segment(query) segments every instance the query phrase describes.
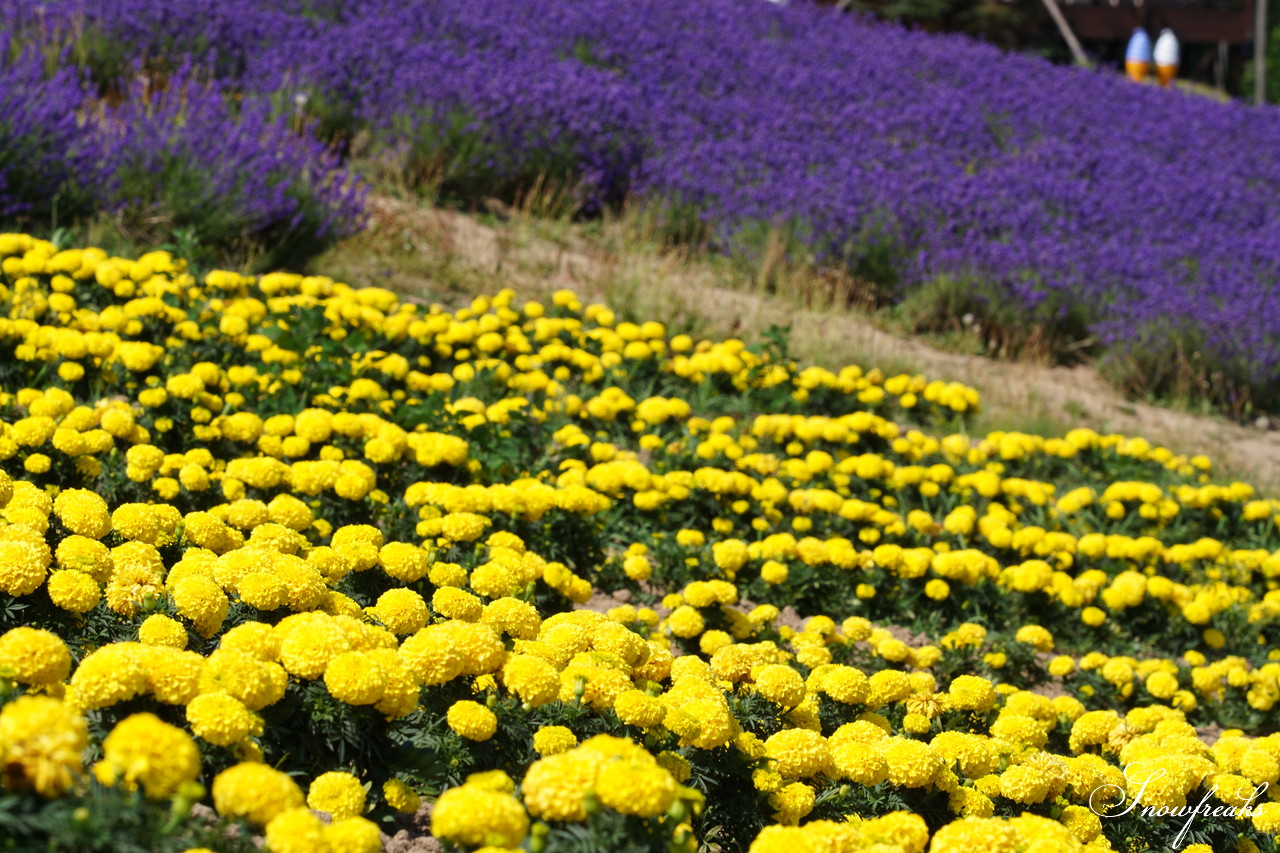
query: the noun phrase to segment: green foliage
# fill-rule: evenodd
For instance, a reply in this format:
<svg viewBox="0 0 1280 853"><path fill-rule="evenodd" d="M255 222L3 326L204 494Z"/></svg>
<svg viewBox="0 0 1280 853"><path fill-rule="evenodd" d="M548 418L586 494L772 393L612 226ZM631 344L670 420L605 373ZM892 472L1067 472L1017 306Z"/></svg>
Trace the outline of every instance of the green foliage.
<svg viewBox="0 0 1280 853"><path fill-rule="evenodd" d="M1270 27L1267 37L1265 62L1266 72L1266 99L1268 103L1280 103L1280 3L1275 0L1265 0L1267 4L1267 21ZM1251 101L1256 99L1256 64L1247 60L1242 75L1242 87L1244 95Z"/></svg>
<svg viewBox="0 0 1280 853"><path fill-rule="evenodd" d="M190 848L208 846L226 853L252 853L257 849L246 826L205 814L193 816L191 810L194 798L180 796L171 801L150 800L139 794L102 786L91 780L83 796L45 800L16 794L0 795L0 850L36 853L180 853Z"/></svg>
<svg viewBox="0 0 1280 853"><path fill-rule="evenodd" d="M408 138L407 151L393 161L404 185L431 200L470 207L486 199L532 209L534 213L550 218L560 218L576 214L584 202L578 187L581 178L578 153L572 142L562 141L528 146L516 153L507 144L493 139L490 130L465 110L455 109L441 116L418 120L414 125L403 119L399 135Z"/></svg>
<svg viewBox="0 0 1280 853"><path fill-rule="evenodd" d="M1026 46L1028 32L1039 17L1037 6L1030 4L1004 2L1000 0L838 0L837 5L842 8L873 13L883 18L929 29L963 33L991 41L1007 49Z"/></svg>
<svg viewBox="0 0 1280 853"><path fill-rule="evenodd" d="M1061 364L1075 363L1091 354L1097 342L1089 335L1084 308L1078 303L1069 303L1059 297L1047 296L1032 312L1010 297L1007 292L987 282L967 277L941 276L909 292L890 312L911 334L943 335L970 341L977 352L996 357L1029 359Z"/></svg>

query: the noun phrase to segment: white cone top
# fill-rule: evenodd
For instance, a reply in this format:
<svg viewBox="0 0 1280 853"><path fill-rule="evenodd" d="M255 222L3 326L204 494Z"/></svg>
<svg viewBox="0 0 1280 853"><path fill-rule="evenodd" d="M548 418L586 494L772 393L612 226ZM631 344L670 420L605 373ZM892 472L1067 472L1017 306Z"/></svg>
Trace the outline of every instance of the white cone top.
<svg viewBox="0 0 1280 853"><path fill-rule="evenodd" d="M1152 45L1149 37L1144 29L1136 28L1133 33L1127 47L1125 57L1126 61L1150 62L1152 58Z"/></svg>
<svg viewBox="0 0 1280 853"><path fill-rule="evenodd" d="M1171 29L1165 28L1161 32L1154 45L1154 60L1157 66L1175 66L1179 64L1180 58L1180 48L1178 40Z"/></svg>

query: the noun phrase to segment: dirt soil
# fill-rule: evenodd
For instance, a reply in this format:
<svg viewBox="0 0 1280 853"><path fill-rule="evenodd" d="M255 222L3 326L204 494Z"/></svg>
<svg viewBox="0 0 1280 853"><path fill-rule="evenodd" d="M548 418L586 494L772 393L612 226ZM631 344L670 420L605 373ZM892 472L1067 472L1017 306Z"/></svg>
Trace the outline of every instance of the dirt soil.
<svg viewBox="0 0 1280 853"><path fill-rule="evenodd" d="M937 349L922 341L886 331L855 311L810 311L794 300L727 286L724 269L650 248L623 247L568 225L542 224L518 217L488 223L467 214L379 196L371 200L371 228L352 245L331 256L351 284L381 284L408 295L450 293L462 305L473 295L510 287L524 298L541 298L560 288L574 289L583 299L639 309L677 329L679 323L694 324L707 333L755 338L772 324L790 325L792 352L798 359L831 366L854 363L896 371L900 366L933 379L962 382L979 389L986 415L979 427L1032 430L1037 424L1089 427L1101 432L1145 437L1178 453L1210 455L1218 476L1245 479L1271 495L1280 490L1280 431L1132 401L1107 384L1092 366L1062 367L1000 360Z"/></svg>

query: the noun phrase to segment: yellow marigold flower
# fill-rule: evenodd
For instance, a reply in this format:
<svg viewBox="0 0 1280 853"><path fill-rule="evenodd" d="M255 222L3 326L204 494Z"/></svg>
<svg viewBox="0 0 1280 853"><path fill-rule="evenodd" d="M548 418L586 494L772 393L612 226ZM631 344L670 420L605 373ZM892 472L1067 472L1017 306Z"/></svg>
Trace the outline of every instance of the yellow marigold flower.
<svg viewBox="0 0 1280 853"><path fill-rule="evenodd" d="M1115 711L1107 710L1086 712L1074 721L1070 735L1069 745L1072 752L1078 753L1089 747L1108 743L1112 731L1123 723Z"/></svg>
<svg viewBox="0 0 1280 853"><path fill-rule="evenodd" d="M501 640L488 625L454 621L428 626L406 639L400 648L399 654L407 669L428 686L446 682L459 675L481 675L496 672L505 663L506 653Z"/></svg>
<svg viewBox="0 0 1280 853"><path fill-rule="evenodd" d="M674 752L664 750L656 756L656 762L668 771L678 784L683 784L690 778L692 770L689 760Z"/></svg>
<svg viewBox="0 0 1280 853"><path fill-rule="evenodd" d="M600 763L600 756L575 749L570 751L547 756L535 762L526 774L522 787L525 804L531 815L547 820L559 820L573 822L585 820L587 815L584 804L584 796L594 786Z"/></svg>
<svg viewBox="0 0 1280 853"><path fill-rule="evenodd" d="M868 680L868 697L865 701L869 708L876 709L886 704L904 699L912 693L912 685L906 673L896 670L882 670L873 674Z"/></svg>
<svg viewBox="0 0 1280 853"><path fill-rule="evenodd" d="M949 806L956 815L963 817L990 817L994 812L994 804L990 798L974 788L962 787L957 787L949 793Z"/></svg>
<svg viewBox="0 0 1280 853"><path fill-rule="evenodd" d="M0 530L0 591L15 596L27 595L36 590L45 580L47 570L52 561L52 554L42 535L28 528L14 524Z"/></svg>
<svg viewBox="0 0 1280 853"><path fill-rule="evenodd" d="M660 725L666 717L668 709L660 700L640 690L626 690L615 699L613 709L621 721L627 724L645 728Z"/></svg>
<svg viewBox="0 0 1280 853"><path fill-rule="evenodd" d="M320 606L331 591L326 585L320 573L303 559L295 555L277 554L272 561L272 572L284 585L286 592L283 603L296 612L310 611Z"/></svg>
<svg viewBox="0 0 1280 853"><path fill-rule="evenodd" d="M200 681L200 692L225 692L237 698L252 710L257 710L272 704L282 698L287 687L287 675L281 666L272 662L263 661L243 652L230 648L220 648L208 656Z"/></svg>
<svg viewBox="0 0 1280 853"><path fill-rule="evenodd" d="M840 665L824 671L820 684L821 691L833 699L844 704L858 704L866 701L870 690L868 678L861 671L847 665Z"/></svg>
<svg viewBox="0 0 1280 853"><path fill-rule="evenodd" d="M773 761L778 772L788 778L804 778L825 774L829 775L833 769L833 761L829 746L821 734L805 729L785 729L770 736L765 742L766 756Z"/></svg>
<svg viewBox="0 0 1280 853"><path fill-rule="evenodd" d="M207 660L197 653L164 646L144 646L138 649L139 659L146 673L147 691L159 702L175 705L185 705L199 693L199 685Z"/></svg>
<svg viewBox="0 0 1280 853"><path fill-rule="evenodd" d="M382 849L382 836L377 824L363 817L353 816L323 826L322 835L332 853L379 853Z"/></svg>
<svg viewBox="0 0 1280 853"><path fill-rule="evenodd" d="M200 754L194 740L184 731L166 723L151 713L139 713L122 720L103 741L103 758L94 768L94 773L100 782L107 785L122 784L128 791L140 784L148 797L161 798L172 796L183 783L193 782L200 773Z"/></svg>
<svg viewBox="0 0 1280 853"><path fill-rule="evenodd" d="M1088 844L1092 842L1102 834L1102 825L1099 816L1091 809L1085 806L1075 805L1068 805L1063 810L1059 820L1081 843ZM1211 853L1207 845L1191 845L1184 849L1184 853L1193 853L1195 847L1202 846L1207 849L1200 853Z"/></svg>
<svg viewBox="0 0 1280 853"><path fill-rule="evenodd" d="M40 795L51 798L65 794L83 769L82 756L88 744L87 727L84 719L69 706L49 696L23 695L0 707L0 759L5 763L5 784L12 792L33 788Z"/></svg>
<svg viewBox="0 0 1280 853"><path fill-rule="evenodd" d="M563 726L542 726L534 733L533 740L534 749L541 755L546 756L562 753L574 748L577 744L577 739L571 730Z"/></svg>
<svg viewBox="0 0 1280 853"><path fill-rule="evenodd" d="M134 540L153 545L157 543L166 530L150 505L135 503L128 503L118 506L111 516L112 529L125 539Z"/></svg>
<svg viewBox="0 0 1280 853"><path fill-rule="evenodd" d="M885 718L878 714L866 713L854 722L842 725L832 734L829 740L833 745L840 742L854 741L864 743L874 743L888 740L892 733L892 729Z"/></svg>
<svg viewBox="0 0 1280 853"><path fill-rule="evenodd" d="M474 595L463 590L450 587L444 587L436 590L432 598L432 606L437 613L450 619L455 619L468 622L474 622L479 620L483 614L484 606L480 599Z"/></svg>
<svg viewBox="0 0 1280 853"><path fill-rule="evenodd" d="M668 771L647 755L635 761L622 758L606 761L601 768L595 784L595 789L603 804L618 812L645 818L664 814L675 800L677 793L677 784Z"/></svg>
<svg viewBox="0 0 1280 853"><path fill-rule="evenodd" d="M1259 746L1255 746L1244 751L1240 758L1239 767L1239 773L1255 785L1273 785L1280 780L1280 763L1273 752Z"/></svg>
<svg viewBox="0 0 1280 853"><path fill-rule="evenodd" d="M911 712L904 716L902 725L904 731L910 734L923 734L929 732L932 727L930 719L922 714Z"/></svg>
<svg viewBox="0 0 1280 853"><path fill-rule="evenodd" d="M712 544L713 559L717 567L724 570L730 579L739 571L749 558L749 552L745 542L735 539L728 539Z"/></svg>
<svg viewBox="0 0 1280 853"><path fill-rule="evenodd" d="M685 639L689 639L702 633L705 627L705 622L701 614L693 607L689 605L680 605L668 616L667 625L672 635Z"/></svg>
<svg viewBox="0 0 1280 853"><path fill-rule="evenodd" d="M445 625L434 625L423 628L405 640L399 650L399 655L405 666L414 677L427 686L445 683L461 674L463 663L461 656L454 643L454 632L445 627Z"/></svg>
<svg viewBox="0 0 1280 853"><path fill-rule="evenodd" d="M947 702L950 707L957 710L968 710L982 712L989 710L994 706L997 697L993 686L987 679L970 675L960 675L953 680L948 691Z"/></svg>
<svg viewBox="0 0 1280 853"><path fill-rule="evenodd" d="M515 789L515 782L505 771L498 769L469 774L464 780L466 784L501 793L513 793Z"/></svg>
<svg viewBox="0 0 1280 853"><path fill-rule="evenodd" d="M61 569L74 570L89 575L96 583L106 583L114 569L111 550L103 543L83 536L71 535L63 539L59 544L56 551L57 562Z"/></svg>
<svg viewBox="0 0 1280 853"><path fill-rule="evenodd" d="M254 571L245 575L237 582L235 590L243 602L260 611L270 611L278 609L285 603L288 596L288 590L281 578L269 571Z"/></svg>
<svg viewBox="0 0 1280 853"><path fill-rule="evenodd" d="M251 734L261 734L263 722L239 700L224 692L213 692L200 695L191 700L186 707L186 718L194 734L206 741L219 746L231 746L242 741Z"/></svg>
<svg viewBox="0 0 1280 853"><path fill-rule="evenodd" d="M644 581L649 579L652 575L653 565L646 556L638 555L631 555L623 559L623 568L624 572L631 580L638 581Z"/></svg>
<svg viewBox="0 0 1280 853"><path fill-rule="evenodd" d="M146 647L132 643L116 643L94 650L82 660L70 679L70 686L76 706L81 709L97 709L132 699L147 689L147 676L138 650Z"/></svg>
<svg viewBox="0 0 1280 853"><path fill-rule="evenodd" d="M304 798L301 790L288 775L264 764L253 762L242 762L218 774L212 782L212 795L215 807L222 816L233 819L243 817L258 825L265 825L280 813L304 806Z"/></svg>
<svg viewBox="0 0 1280 853"><path fill-rule="evenodd" d="M258 622L247 622L230 629L220 637L219 648L241 652L263 661L275 661L279 659L282 639L269 624Z"/></svg>
<svg viewBox="0 0 1280 853"><path fill-rule="evenodd" d="M187 631L179 622L167 616L160 614L153 614L145 619L139 627L139 641L145 644L155 646L165 646L181 650L186 648L188 641Z"/></svg>
<svg viewBox="0 0 1280 853"><path fill-rule="evenodd" d="M709 630L702 634L699 640L699 649L701 653L708 656L712 655L717 651L733 644L733 637L727 632L719 630Z"/></svg>
<svg viewBox="0 0 1280 853"><path fill-rule="evenodd" d="M117 560L115 570L106 586L105 595L107 607L129 620L136 617L142 605L150 601L157 600L165 593L162 569L140 562L122 564Z"/></svg>
<svg viewBox="0 0 1280 853"><path fill-rule="evenodd" d="M1054 642L1051 633L1040 625L1025 625L1018 630L1015 636L1015 641L1030 644L1041 652L1049 652L1053 650Z"/></svg>
<svg viewBox="0 0 1280 853"><path fill-rule="evenodd" d="M1004 853L1014 853L1019 847L1021 839L1016 829L1003 820L985 817L968 816L947 824L934 834L930 847L932 853Z"/></svg>
<svg viewBox="0 0 1280 853"><path fill-rule="evenodd" d="M1057 655L1049 663L1048 670L1051 675L1061 678L1068 676L1075 672L1076 668L1075 660L1070 655Z"/></svg>
<svg viewBox="0 0 1280 853"><path fill-rule="evenodd" d="M831 748L834 766L839 776L860 785L873 786L885 781L888 777L888 765L880 751L871 744L857 741L841 741L833 744Z"/></svg>
<svg viewBox="0 0 1280 853"><path fill-rule="evenodd" d="M419 593L405 588L393 588L381 594L370 611L373 616L395 634L411 634L422 628L426 623L430 615L425 601Z"/></svg>
<svg viewBox="0 0 1280 853"><path fill-rule="evenodd" d="M508 658L501 672L501 679L506 688L520 698L522 702L535 707L554 701L558 698L561 686L558 671L545 660L531 655L517 654Z"/></svg>
<svg viewBox="0 0 1280 853"><path fill-rule="evenodd" d="M491 523L489 519L479 514L468 512L456 512L446 514L442 520L441 536L454 542L470 542L479 539Z"/></svg>
<svg viewBox="0 0 1280 853"><path fill-rule="evenodd" d="M822 726L819 711L819 706L816 697L809 697L797 707L786 713L785 718L788 723L795 728L804 729L820 733Z"/></svg>
<svg viewBox="0 0 1280 853"><path fill-rule="evenodd" d="M41 453L31 453L24 461L24 470L33 474L42 474L48 472L52 464L52 460L48 455Z"/></svg>
<svg viewBox="0 0 1280 853"><path fill-rule="evenodd" d="M538 636L541 625L541 618L535 607L528 602L509 597L502 597L485 606L481 618L482 622L497 631L518 639L532 640Z"/></svg>
<svg viewBox="0 0 1280 853"><path fill-rule="evenodd" d="M1255 807L1252 816L1252 820L1255 828L1262 832L1274 835L1280 833L1280 802L1271 801Z"/></svg>
<svg viewBox="0 0 1280 853"><path fill-rule="evenodd" d="M1145 683L1146 690L1155 698L1167 700L1173 697L1179 691L1179 684L1177 676L1166 671L1157 671L1148 676Z"/></svg>
<svg viewBox="0 0 1280 853"><path fill-rule="evenodd" d="M476 567L470 574L469 583L475 593L486 598L495 599L513 596L518 593L525 583L521 576L510 566L496 560L491 560ZM544 573L544 579L568 595L569 584L576 583L575 576L567 576L568 584L554 584L549 576Z"/></svg>
<svg viewBox="0 0 1280 853"><path fill-rule="evenodd" d="M934 578L927 582L924 589L926 596L933 600L942 601L948 598L950 594L950 586L945 580L938 578Z"/></svg>
<svg viewBox="0 0 1280 853"><path fill-rule="evenodd" d="M324 671L324 682L331 695L338 700L350 705L372 705L381 700L386 691L387 679L375 658L366 652L354 651L337 655L329 662Z"/></svg>
<svg viewBox="0 0 1280 853"><path fill-rule="evenodd" d="M304 531L310 528L314 520L314 515L306 503L294 496L282 493L275 496L268 504L268 510L272 521L295 531Z"/></svg>
<svg viewBox="0 0 1280 853"><path fill-rule="evenodd" d="M1043 802L1050 792L1050 783L1038 769L1024 765L1016 765L1007 769L1000 777L1000 792L1003 797L1017 803L1032 804Z"/></svg>
<svg viewBox="0 0 1280 853"><path fill-rule="evenodd" d="M83 489L66 489L59 493L53 504L53 511L69 532L97 540L103 538L113 529L107 502L97 493Z"/></svg>
<svg viewBox="0 0 1280 853"><path fill-rule="evenodd" d="M477 741L486 741L496 733L498 723L496 715L488 708L476 702L468 700L461 700L451 705L446 714L446 721L452 730L467 739Z"/></svg>
<svg viewBox="0 0 1280 853"><path fill-rule="evenodd" d="M888 780L893 784L911 788L926 787L944 770L941 758L929 745L918 741L901 738L893 738L889 740L877 742L877 746L880 750L888 766Z"/></svg>
<svg viewBox="0 0 1280 853"><path fill-rule="evenodd" d="M225 619L229 608L229 602L226 596L216 583L206 577L190 576L177 582L170 592L179 615L190 620L197 631L204 637L210 637L217 632Z"/></svg>
<svg viewBox="0 0 1280 853"><path fill-rule="evenodd" d="M80 571L62 569L52 572L49 576L46 589L53 604L61 609L78 614L85 613L97 606L101 599L101 590L94 578Z"/></svg>
<svg viewBox="0 0 1280 853"><path fill-rule="evenodd" d="M1036 718L1022 714L1010 713L1006 710L990 727L990 732L992 737L1018 744L1038 748L1044 746L1048 736L1044 726Z"/></svg>
<svg viewBox="0 0 1280 853"><path fill-rule="evenodd" d="M325 824L310 809L303 807L293 807L278 813L267 822L264 833L266 848L271 853L329 853L330 847L324 835Z"/></svg>
<svg viewBox="0 0 1280 853"><path fill-rule="evenodd" d="M413 583L427 575L431 567L430 555L421 548L408 543L392 542L382 546L378 553L378 561L388 575L406 583Z"/></svg>
<svg viewBox="0 0 1280 853"><path fill-rule="evenodd" d="M23 626L12 629L0 636L0 677L7 676L23 684L36 685L52 684L66 680L70 672L71 661L70 652L63 640L50 631Z"/></svg>
<svg viewBox="0 0 1280 853"><path fill-rule="evenodd" d="M1081 612L1081 620L1087 625L1091 627L1097 627L1103 624L1107 620L1106 612L1099 608L1094 606L1087 606Z"/></svg>
<svg viewBox="0 0 1280 853"><path fill-rule="evenodd" d="M952 731L945 731L935 735L930 744L943 760L947 767L956 766L962 775L970 779L977 779L994 771L998 764L998 757L990 740L984 737L966 732Z"/></svg>
<svg viewBox="0 0 1280 853"><path fill-rule="evenodd" d="M322 774L314 779L309 787L306 802L311 809L329 814L333 820L339 820L360 815L364 811L366 795L365 789L358 779L349 773L331 771Z"/></svg>
<svg viewBox="0 0 1280 853"><path fill-rule="evenodd" d="M485 845L517 847L525 840L529 824L525 809L511 794L492 791L476 785L464 785L446 790L438 799L432 812L431 829L433 835L444 840L470 847Z"/></svg>
<svg viewBox="0 0 1280 853"><path fill-rule="evenodd" d="M922 853L928 843L929 837L928 827L922 817L913 813L898 811L862 821L857 825L865 840L895 845L902 849L905 853Z"/></svg>
<svg viewBox="0 0 1280 853"><path fill-rule="evenodd" d="M783 825L795 825L812 811L816 801L814 788L799 782L793 782L784 786L769 796L770 805L777 810L772 817Z"/></svg>
<svg viewBox="0 0 1280 853"><path fill-rule="evenodd" d="M793 708L801 703L805 697L805 682L798 672L789 666L779 664L771 664L763 667L754 674L754 689L764 697L788 709Z"/></svg>
<svg viewBox="0 0 1280 853"><path fill-rule="evenodd" d="M305 621L290 624L288 630L282 633L281 662L290 675L306 679L316 679L323 675L330 662L335 658L351 649L351 642L336 622L330 617L302 614ZM283 621L277 625L277 632L287 623Z"/></svg>
<svg viewBox="0 0 1280 853"><path fill-rule="evenodd" d="M421 805L421 797L407 783L400 779L394 778L384 783L382 791L385 802L399 813L412 814L416 812Z"/></svg>

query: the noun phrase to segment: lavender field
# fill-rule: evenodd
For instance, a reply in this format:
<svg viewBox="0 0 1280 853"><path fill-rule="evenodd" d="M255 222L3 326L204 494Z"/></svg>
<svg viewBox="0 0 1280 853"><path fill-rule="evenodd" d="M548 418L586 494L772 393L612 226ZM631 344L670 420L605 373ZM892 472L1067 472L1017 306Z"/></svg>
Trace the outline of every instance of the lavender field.
<svg viewBox="0 0 1280 853"><path fill-rule="evenodd" d="M946 282L967 311L1015 313L1066 345L1086 341L1135 386L1160 393L1180 375L1202 383L1201 393L1235 413L1274 406L1280 395L1280 113L1129 84L1113 73L1061 68L959 38L911 33L800 3L785 7L747 0L671 4L652 0L436 0L416 3L231 0L209 5L146 0L83 2L2 0L0 9L0 142L0 217L26 224L105 210L138 209L143 175L183 175L193 163L214 172L206 197L225 209L225 230L291 246L273 255L287 262L359 225L360 184L347 171L354 148L397 164L409 181L429 173L444 194L465 201L512 194L544 177L578 186L580 213L645 203L677 225L697 222L726 251L751 253L770 229L782 228L822 262L847 267L874 284L889 303ZM138 73L167 81L157 106L141 94Z"/></svg>

